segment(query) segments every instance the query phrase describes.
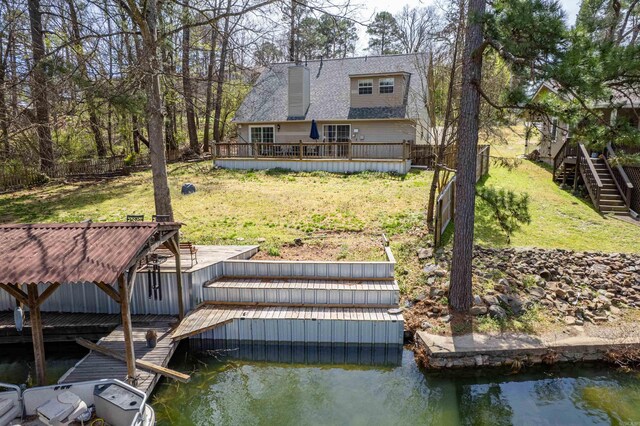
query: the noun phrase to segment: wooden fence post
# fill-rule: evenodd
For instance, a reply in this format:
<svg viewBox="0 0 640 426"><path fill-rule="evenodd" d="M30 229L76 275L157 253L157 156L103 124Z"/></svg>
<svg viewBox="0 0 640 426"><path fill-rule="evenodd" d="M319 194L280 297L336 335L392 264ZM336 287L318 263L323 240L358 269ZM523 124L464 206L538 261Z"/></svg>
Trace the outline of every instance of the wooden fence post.
<svg viewBox="0 0 640 426"><path fill-rule="evenodd" d="M299 140L299 159L302 160L303 158L303 144L301 140Z"/></svg>
<svg viewBox="0 0 640 426"><path fill-rule="evenodd" d="M352 160L353 156L352 147L352 141L353 140L349 139L348 144L348 159L351 160Z"/></svg>

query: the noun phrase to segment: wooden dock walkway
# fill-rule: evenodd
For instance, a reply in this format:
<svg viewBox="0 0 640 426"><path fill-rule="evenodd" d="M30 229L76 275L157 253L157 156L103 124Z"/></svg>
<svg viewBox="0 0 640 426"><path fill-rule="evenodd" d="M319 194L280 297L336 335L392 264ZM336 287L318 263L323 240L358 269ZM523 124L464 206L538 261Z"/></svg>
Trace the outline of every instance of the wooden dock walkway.
<svg viewBox="0 0 640 426"><path fill-rule="evenodd" d="M179 343L171 338L173 321L169 321L149 323L138 323L134 321L132 330L136 358L165 367L167 366ZM92 351L60 378L59 383L66 383L112 378L125 381L127 374L126 362ZM98 341L99 345L118 352L124 355L124 336L120 326ZM152 392L161 375L138 368L136 387L148 395ZM157 332L158 340L155 348L147 348L145 334L150 328Z"/></svg>
<svg viewBox="0 0 640 426"><path fill-rule="evenodd" d="M41 312L44 342L72 342L80 336L91 340L96 340L108 334L121 324L121 314L71 313ZM0 311L0 344L32 343L29 311L25 312L24 327L22 333L18 333L15 327L13 311ZM178 321L173 316L163 315L132 315L132 321L139 324L146 323Z"/></svg>
<svg viewBox="0 0 640 426"><path fill-rule="evenodd" d="M318 305L299 305L295 306L279 305L264 306L248 305L235 305L205 304L187 315L176 328L172 335L172 339L176 341L212 330L237 320L308 321L333 321L366 322L388 322L401 323L403 319L401 313L390 313L387 308L381 308L354 306ZM265 337L265 333L260 333L256 328L255 333Z"/></svg>

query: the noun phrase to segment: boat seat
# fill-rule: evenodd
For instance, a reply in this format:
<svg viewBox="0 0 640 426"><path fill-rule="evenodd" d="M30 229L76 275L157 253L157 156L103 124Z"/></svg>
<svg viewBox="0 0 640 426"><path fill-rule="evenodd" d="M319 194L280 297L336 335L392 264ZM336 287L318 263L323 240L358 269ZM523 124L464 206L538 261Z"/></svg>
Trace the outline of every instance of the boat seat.
<svg viewBox="0 0 640 426"><path fill-rule="evenodd" d="M61 393L55 398L48 401L36 409L39 418L44 424L52 426L65 426L71 423L81 414L87 410L87 406L85 402L80 399L77 395L67 390Z"/></svg>
<svg viewBox="0 0 640 426"><path fill-rule="evenodd" d="M4 426L7 425L17 417L21 417L20 408L14 399L4 398L0 398L0 426Z"/></svg>

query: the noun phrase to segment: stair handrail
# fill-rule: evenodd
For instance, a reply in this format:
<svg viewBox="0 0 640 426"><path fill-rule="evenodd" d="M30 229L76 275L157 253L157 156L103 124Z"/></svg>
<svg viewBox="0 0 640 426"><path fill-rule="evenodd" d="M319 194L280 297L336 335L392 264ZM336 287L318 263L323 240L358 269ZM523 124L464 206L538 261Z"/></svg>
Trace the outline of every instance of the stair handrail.
<svg viewBox="0 0 640 426"><path fill-rule="evenodd" d="M572 156L577 156L577 148L572 142L571 137L567 137L559 151L556 154L553 161L553 176L555 180L556 172L562 164L567 157Z"/></svg>
<svg viewBox="0 0 640 426"><path fill-rule="evenodd" d="M608 143L604 152L605 164L610 173L613 178L614 182L626 204L627 208L631 208L631 194L634 187L623 167L619 164L615 164L613 168L611 166L609 162L609 158L615 158L616 156L615 152L612 147L611 143Z"/></svg>
<svg viewBox="0 0 640 426"><path fill-rule="evenodd" d="M598 210L600 209L600 198L603 186L602 182L598 175L594 165L584 144L580 143L578 149L576 164L585 182L588 191L592 199Z"/></svg>

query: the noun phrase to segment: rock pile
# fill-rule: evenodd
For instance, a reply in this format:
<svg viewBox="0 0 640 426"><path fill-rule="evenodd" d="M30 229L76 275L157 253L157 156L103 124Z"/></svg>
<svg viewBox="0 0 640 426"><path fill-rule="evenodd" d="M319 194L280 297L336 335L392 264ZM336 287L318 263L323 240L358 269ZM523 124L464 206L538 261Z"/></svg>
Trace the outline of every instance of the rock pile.
<svg viewBox="0 0 640 426"><path fill-rule="evenodd" d="M578 252L558 249L549 250L539 249L499 249L476 247L474 254L474 303L470 313L476 316L488 315L497 319L520 315L536 303L569 325L580 325L586 322L601 323L619 318L622 309L640 307L640 256L622 253ZM444 252L436 256L436 263L429 262L423 267L430 289L422 292L422 313L429 317L443 317L449 315L444 302L448 292L447 274L450 263L450 253Z"/></svg>

